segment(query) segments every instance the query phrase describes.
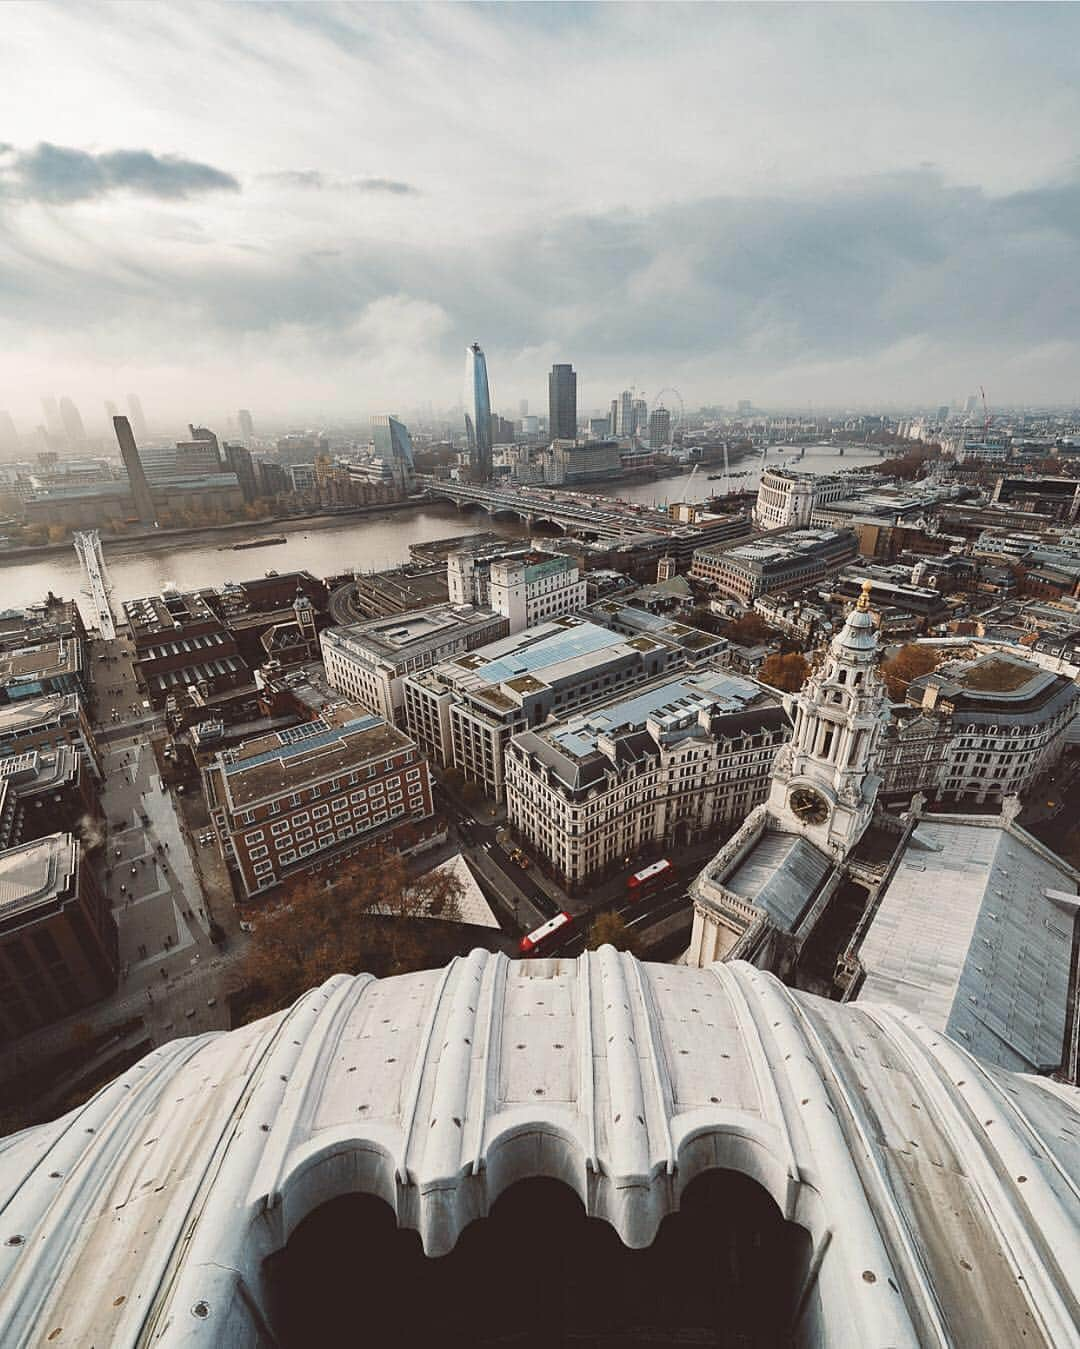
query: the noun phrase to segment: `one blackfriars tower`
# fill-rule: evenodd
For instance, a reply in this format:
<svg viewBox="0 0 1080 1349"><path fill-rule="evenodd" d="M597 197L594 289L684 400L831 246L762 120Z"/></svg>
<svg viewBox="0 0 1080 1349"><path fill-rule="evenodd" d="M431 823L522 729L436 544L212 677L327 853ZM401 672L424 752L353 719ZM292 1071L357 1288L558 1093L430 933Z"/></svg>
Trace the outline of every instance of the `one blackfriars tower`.
<svg viewBox="0 0 1080 1349"><path fill-rule="evenodd" d="M470 477L475 483L490 480L492 469L491 410L486 361L484 354L478 343L474 342L466 351L464 411L469 460Z"/></svg>
<svg viewBox="0 0 1080 1349"><path fill-rule="evenodd" d="M577 436L577 375L570 364L554 364L549 375L549 436L551 440L560 439L574 440Z"/></svg>

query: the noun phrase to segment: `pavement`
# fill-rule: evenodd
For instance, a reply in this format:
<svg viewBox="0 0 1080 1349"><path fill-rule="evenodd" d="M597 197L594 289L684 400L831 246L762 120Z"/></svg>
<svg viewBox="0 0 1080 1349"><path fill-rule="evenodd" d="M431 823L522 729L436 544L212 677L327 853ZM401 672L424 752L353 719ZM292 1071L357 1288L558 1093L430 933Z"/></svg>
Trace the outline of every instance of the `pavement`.
<svg viewBox="0 0 1080 1349"><path fill-rule="evenodd" d="M115 995L23 1038L0 1053L0 1079L16 1074L37 1060L70 1049L80 1026L100 1031L140 1016L154 1045L182 1035L228 1028L227 974L243 956L247 939L239 932L228 883L217 849L199 846L178 810L172 791L162 789L160 750L166 739L161 717L146 713L133 671L130 644L122 636L113 642L92 641L90 648L91 705L96 717L95 731L105 776L101 793L106 845L91 861L117 922L121 968ZM224 944L211 941L211 922L217 922L226 935ZM112 659L96 659L105 650Z"/></svg>

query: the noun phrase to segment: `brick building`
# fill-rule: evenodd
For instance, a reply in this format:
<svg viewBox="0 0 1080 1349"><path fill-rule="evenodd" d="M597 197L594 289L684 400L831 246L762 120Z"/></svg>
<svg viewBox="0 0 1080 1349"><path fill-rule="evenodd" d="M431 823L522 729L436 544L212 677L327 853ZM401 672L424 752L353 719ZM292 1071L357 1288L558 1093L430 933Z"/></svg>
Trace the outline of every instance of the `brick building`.
<svg viewBox="0 0 1080 1349"><path fill-rule="evenodd" d="M137 675L154 708L163 708L170 694L197 686L208 696L250 682L250 673L231 631L201 594L166 590L160 595L125 602L124 611L135 645L134 663Z"/></svg>
<svg viewBox="0 0 1080 1349"><path fill-rule="evenodd" d="M414 741L392 725L355 704L341 704L300 726L258 737L235 749L220 751L203 773L207 801L223 855L235 870L245 897L252 897L297 874L330 865L376 843L397 847L405 837L432 828L433 807L429 770Z"/></svg>

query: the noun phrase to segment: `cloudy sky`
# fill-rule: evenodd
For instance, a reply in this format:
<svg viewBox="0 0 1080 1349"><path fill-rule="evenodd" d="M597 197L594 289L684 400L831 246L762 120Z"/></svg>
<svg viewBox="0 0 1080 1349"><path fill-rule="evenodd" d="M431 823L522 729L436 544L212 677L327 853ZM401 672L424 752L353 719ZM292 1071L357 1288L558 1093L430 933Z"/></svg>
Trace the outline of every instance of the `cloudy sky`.
<svg viewBox="0 0 1080 1349"><path fill-rule="evenodd" d="M622 387L678 387L689 402L819 405L949 401L984 383L993 402L1080 399L1080 7L1073 5L612 5L8 4L0 9L0 343L0 401L27 430L44 391L75 396L91 425L105 400L139 390L152 419L212 419L238 406L292 421L453 404L459 395L465 343L478 338L488 353L495 407L546 404L546 369L555 358L576 364L582 408L601 406Z"/></svg>

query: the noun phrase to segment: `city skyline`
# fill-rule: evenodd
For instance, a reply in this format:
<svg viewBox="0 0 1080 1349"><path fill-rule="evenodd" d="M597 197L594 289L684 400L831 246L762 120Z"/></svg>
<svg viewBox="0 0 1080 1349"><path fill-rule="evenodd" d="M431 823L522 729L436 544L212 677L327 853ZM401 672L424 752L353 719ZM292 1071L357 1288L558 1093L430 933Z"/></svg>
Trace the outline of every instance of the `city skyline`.
<svg viewBox="0 0 1080 1349"><path fill-rule="evenodd" d="M40 394L56 389L87 410L137 387L158 421L183 420L190 408L255 407L263 417L354 417L386 407L453 406L462 346L478 335L495 373L499 406L541 405L551 363L571 362L580 374L578 408L601 409L621 388L679 387L690 405L752 399L760 407L951 402L984 383L995 403L1072 403L1080 395L1074 314L1080 266L1080 96L1068 65L1080 28L1076 7L1022 6L321 6L201 6L199 18L168 6L115 10L107 30L79 6L7 5L2 70L12 99L0 156L0 258L10 294L2 330L9 386L0 399L24 432L41 420ZM483 99L453 88L446 71L466 63L482 77ZM200 99L167 76L178 56L200 76ZM295 116L295 92L318 80L320 100ZM1023 97L987 99L987 87L1024 90Z"/></svg>

